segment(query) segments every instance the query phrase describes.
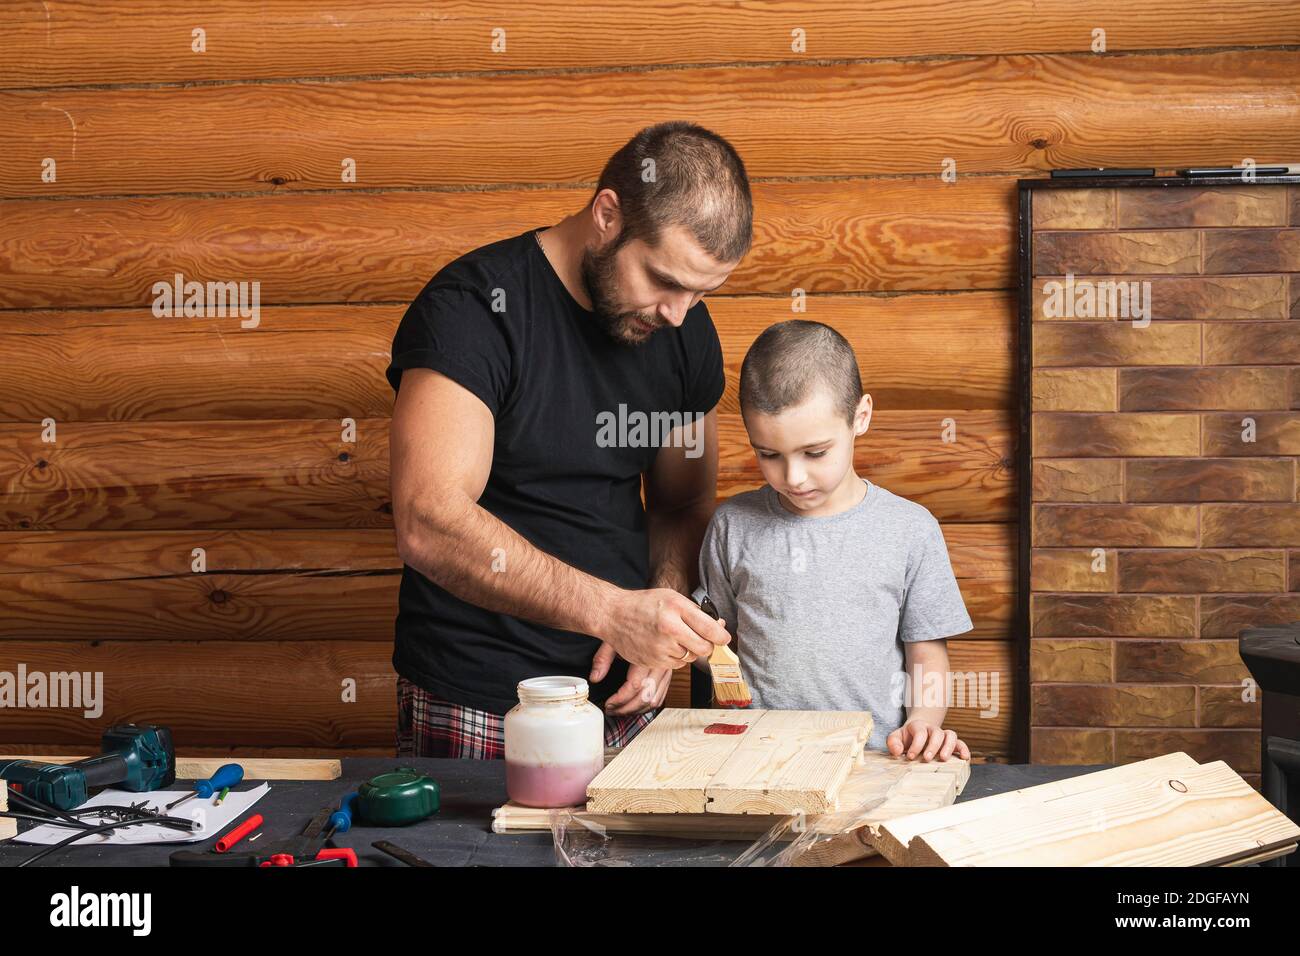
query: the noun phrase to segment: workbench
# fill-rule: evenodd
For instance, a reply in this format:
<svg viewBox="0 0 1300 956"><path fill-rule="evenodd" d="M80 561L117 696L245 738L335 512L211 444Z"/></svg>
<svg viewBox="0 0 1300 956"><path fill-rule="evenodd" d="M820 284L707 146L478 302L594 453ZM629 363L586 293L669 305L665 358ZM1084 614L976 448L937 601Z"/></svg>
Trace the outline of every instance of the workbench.
<svg viewBox="0 0 1300 956"><path fill-rule="evenodd" d="M374 840L388 840L438 866L554 866L556 862L551 833L497 834L491 832L491 812L506 800L504 761L472 761L420 758L343 758L341 778L330 781L272 781L270 792L252 808L265 817L264 834L256 844L298 834L317 810L325 806L337 808L340 797L374 775L401 766L411 766L433 777L441 787L441 810L432 818L405 828L374 828L358 826L333 838L334 845L354 848L361 866L405 866L370 846ZM1081 766L974 764L960 802L1106 769L1108 765ZM34 865L38 867L166 866L169 854L180 847L163 845L82 847L72 846ZM657 852L642 861L647 865L714 866L727 862L706 846L694 847L684 844L670 853ZM7 841L0 843L0 866L11 867L40 850L38 846ZM191 849L208 849L212 840L186 845ZM236 849L249 849L246 840ZM32 824L21 822L20 831Z"/></svg>

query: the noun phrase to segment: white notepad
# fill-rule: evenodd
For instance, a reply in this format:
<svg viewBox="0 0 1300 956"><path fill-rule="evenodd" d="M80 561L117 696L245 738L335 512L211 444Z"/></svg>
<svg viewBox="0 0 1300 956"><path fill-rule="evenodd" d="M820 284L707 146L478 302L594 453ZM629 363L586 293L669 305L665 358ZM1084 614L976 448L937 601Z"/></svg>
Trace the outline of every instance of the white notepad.
<svg viewBox="0 0 1300 956"><path fill-rule="evenodd" d="M220 806L214 805L215 796L204 798L196 795L173 809L168 815L200 822L200 827L190 832L153 824L144 824L107 831L77 840L74 846L127 845L157 843L193 843L208 840L220 833L234 821L246 815L246 811L270 790L269 783L264 783L247 791L230 791ZM185 790L136 793L106 789L75 810L84 810L98 806L127 806L147 799L149 808L159 810L189 792ZM14 842L47 845L61 842L77 832L74 828L44 824L23 832L12 838ZM78 817L87 823L110 822L90 814L83 814Z"/></svg>

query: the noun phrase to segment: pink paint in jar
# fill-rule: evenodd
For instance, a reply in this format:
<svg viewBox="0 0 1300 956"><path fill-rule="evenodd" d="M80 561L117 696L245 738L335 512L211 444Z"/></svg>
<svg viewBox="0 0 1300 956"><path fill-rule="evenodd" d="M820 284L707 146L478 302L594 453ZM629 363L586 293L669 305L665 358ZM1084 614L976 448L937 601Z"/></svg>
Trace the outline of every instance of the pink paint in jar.
<svg viewBox="0 0 1300 956"><path fill-rule="evenodd" d="M507 794L512 801L529 807L552 808L586 805L586 787L604 766L604 715L588 699L588 683L582 678L561 676L534 678L522 681L517 686L519 704L506 714L504 725Z"/></svg>

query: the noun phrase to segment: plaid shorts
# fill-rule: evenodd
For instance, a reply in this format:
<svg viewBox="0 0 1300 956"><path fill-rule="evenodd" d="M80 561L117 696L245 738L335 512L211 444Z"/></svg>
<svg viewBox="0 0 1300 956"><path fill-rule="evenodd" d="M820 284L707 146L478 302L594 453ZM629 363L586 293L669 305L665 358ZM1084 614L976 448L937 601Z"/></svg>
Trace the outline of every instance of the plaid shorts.
<svg viewBox="0 0 1300 956"><path fill-rule="evenodd" d="M440 699L399 675L397 681L397 757L430 757L468 759L504 759L504 716ZM630 716L605 716L605 747L621 747L628 743L653 720L657 710Z"/></svg>

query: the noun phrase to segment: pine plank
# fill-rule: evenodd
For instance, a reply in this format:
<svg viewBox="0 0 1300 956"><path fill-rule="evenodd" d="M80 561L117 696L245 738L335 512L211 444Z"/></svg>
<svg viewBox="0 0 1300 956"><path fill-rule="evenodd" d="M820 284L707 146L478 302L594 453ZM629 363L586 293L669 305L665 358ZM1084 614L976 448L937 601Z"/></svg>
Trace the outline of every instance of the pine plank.
<svg viewBox="0 0 1300 956"><path fill-rule="evenodd" d="M765 712L755 709L724 712L710 710L664 709L646 729L640 732L615 760L610 762L588 786L588 812L706 813L705 787L748 733L736 735L702 733L705 726L719 722L742 724L752 729Z"/></svg>
<svg viewBox="0 0 1300 956"><path fill-rule="evenodd" d="M1300 840L1300 829L1223 762L1218 761L1171 775L1162 773L1068 796L920 835L913 840L908 857L916 865L957 866L1176 866L1221 865L1242 857L1272 851Z"/></svg>
<svg viewBox="0 0 1300 956"><path fill-rule="evenodd" d="M256 759L311 760L379 757L394 758L394 748L390 731L385 745L303 747L299 746L274 746L186 745L187 760L202 761L214 761L214 767L225 763ZM72 750L67 759L77 760L97 755L98 743L88 744L81 741L67 748L48 741L37 744L7 740L0 744L0 748L17 754L24 753L32 754Z"/></svg>
<svg viewBox="0 0 1300 956"><path fill-rule="evenodd" d="M244 779L253 781L264 780L333 780L341 777L341 763L338 759L241 757L234 760L244 768ZM227 758L182 756L176 756L176 779L181 780L196 780L211 777L221 766L232 761ZM80 761L91 755L80 755L16 754L0 754L0 760L28 760L46 763L65 764Z"/></svg>
<svg viewBox="0 0 1300 956"><path fill-rule="evenodd" d="M749 731L739 737L739 744L709 782L705 791L707 813L775 813L784 812L825 813L839 809L838 795L852 767L860 764L873 721L869 712L796 711L767 711Z"/></svg>
<svg viewBox="0 0 1300 956"><path fill-rule="evenodd" d="M871 840L872 828L889 819L950 805L962 791L969 778L969 762L954 758L941 762L919 763L903 761L880 752L867 751L867 765L875 765L877 776L881 766L897 766L899 770L881 799L879 787L868 787L869 773L852 772L839 794L840 811L810 819L809 827L827 834L793 860L794 866L832 866L865 859L879 854Z"/></svg>
<svg viewBox="0 0 1300 956"><path fill-rule="evenodd" d="M897 818L872 829L872 843L895 865L912 865L908 847L917 836L931 831L958 826L1001 813L1015 814L1034 805L1115 784L1128 783L1155 775L1182 773L1198 767L1197 762L1185 753L1175 752L1140 762L969 801L946 808Z"/></svg>
<svg viewBox="0 0 1300 956"><path fill-rule="evenodd" d="M801 810L817 814L835 808L836 795L871 731L871 714L852 712L786 712L755 710L726 711L666 709L589 784L587 809L591 812L682 813L780 813ZM748 729L742 734L705 734L704 727L714 723L744 724Z"/></svg>
<svg viewBox="0 0 1300 956"><path fill-rule="evenodd" d="M840 792L841 811L806 816L804 829L822 835L794 860L795 866L830 866L874 856L877 852L869 839L865 828L895 817L951 804L969 780L970 762L955 759L928 763L909 762L880 751L865 751L861 765L853 766ZM591 813L580 807L569 807L557 812L580 815L583 822L611 832L705 840L757 840L782 823L762 814L692 813ZM531 808L508 802L493 811L492 831L499 833L529 832L550 829L555 811ZM781 841L789 842L801 835L793 826L781 833ZM620 751L610 747L605 754L608 762Z"/></svg>

